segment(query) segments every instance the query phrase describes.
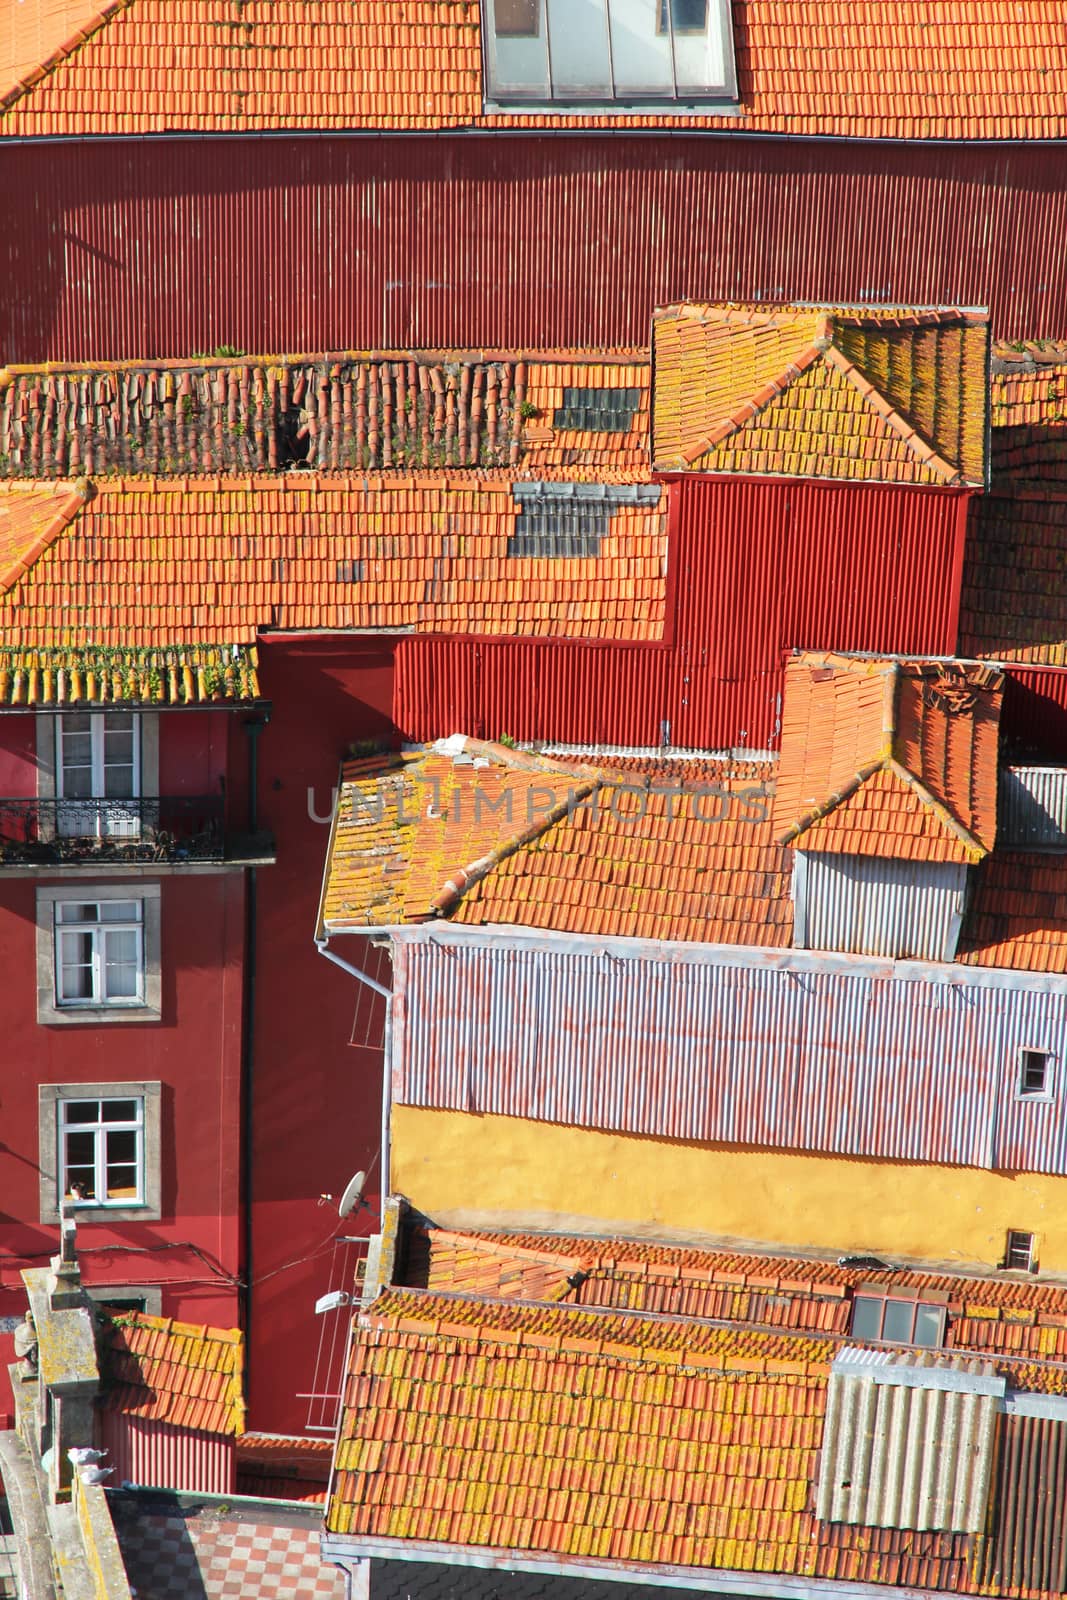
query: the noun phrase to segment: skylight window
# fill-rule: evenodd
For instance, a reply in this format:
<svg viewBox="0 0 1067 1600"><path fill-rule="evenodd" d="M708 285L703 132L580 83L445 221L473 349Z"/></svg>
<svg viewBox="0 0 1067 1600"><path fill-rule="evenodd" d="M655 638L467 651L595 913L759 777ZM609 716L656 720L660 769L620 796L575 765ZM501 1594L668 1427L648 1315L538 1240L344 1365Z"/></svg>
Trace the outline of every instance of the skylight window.
<svg viewBox="0 0 1067 1600"><path fill-rule="evenodd" d="M634 417L640 402L640 390L636 388L610 387L596 388L568 388L563 389L563 405L555 410L553 424L557 430L574 430L590 432L628 432L632 426Z"/></svg>
<svg viewBox="0 0 1067 1600"><path fill-rule="evenodd" d="M657 505L661 490L655 485L612 486L581 483L531 482L514 484L513 493L519 509L514 531L508 540L507 553L509 557L590 559L599 556L601 541L609 533L610 518L622 505Z"/></svg>
<svg viewBox="0 0 1067 1600"><path fill-rule="evenodd" d="M647 104L669 107L736 98L729 0L483 0L487 99L504 104L527 103L580 107Z"/></svg>

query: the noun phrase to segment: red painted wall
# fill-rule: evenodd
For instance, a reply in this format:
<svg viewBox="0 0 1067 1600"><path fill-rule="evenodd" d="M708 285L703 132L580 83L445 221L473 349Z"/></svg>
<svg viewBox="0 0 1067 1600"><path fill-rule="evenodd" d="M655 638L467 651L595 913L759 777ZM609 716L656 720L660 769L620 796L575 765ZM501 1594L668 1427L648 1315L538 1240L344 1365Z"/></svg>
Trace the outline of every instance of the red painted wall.
<svg viewBox="0 0 1067 1600"><path fill-rule="evenodd" d="M348 1046L361 994L356 980L325 961L312 943L330 829L309 815L309 806L327 820L341 759L352 741L390 732L392 657L389 642L321 638L260 643L261 690L273 703L272 721L260 739L259 800L261 819L278 837L278 864L259 871L253 1084L254 1126L252 1149L253 1223L250 1426L270 1431L303 1431L314 1374L323 1322L314 1315L314 1301L329 1288L335 1236L373 1232L379 1216L380 1055ZM372 1207L340 1223L335 1207L317 1203L323 1191L337 1195L358 1169L371 1171L367 1195Z"/></svg>
<svg viewBox="0 0 1067 1600"><path fill-rule="evenodd" d="M1067 166L1042 146L904 145L698 135L481 136L143 140L0 145L0 227L5 293L0 304L0 358L10 361L178 356L228 343L255 352L398 346L647 344L652 306L681 297L841 300L989 305L1000 336L1067 336L1067 276L1061 270L1060 242L1067 231Z"/></svg>
<svg viewBox="0 0 1067 1600"><path fill-rule="evenodd" d="M36 722L34 714L10 713L0 718L0 796L15 798L34 797L37 792Z"/></svg>
<svg viewBox="0 0 1067 1600"><path fill-rule="evenodd" d="M79 1248L87 1283L161 1284L164 1313L196 1322L235 1326L239 1308L232 1280L238 1269L238 1135L244 887L240 874L176 875L160 876L163 1019L158 1024L40 1026L36 1019L35 882L0 875L0 953L5 977L0 989L0 1036L4 1041L4 1068L0 1092L0 1315L17 1315L25 1308L18 1268L44 1264L57 1247L57 1228L39 1225L38 1084L157 1080L163 1084L161 1176L164 1218L156 1223L80 1224ZM119 882L115 873L93 881Z"/></svg>
<svg viewBox="0 0 1067 1600"><path fill-rule="evenodd" d="M788 481L696 478L675 483L667 582L675 605L673 640L666 646L590 646L565 642L442 640L408 637L398 640L394 717L404 736L421 741L458 731L491 738L647 746L776 748L783 652L791 647L952 654L958 624L959 574L968 499L967 493Z"/></svg>

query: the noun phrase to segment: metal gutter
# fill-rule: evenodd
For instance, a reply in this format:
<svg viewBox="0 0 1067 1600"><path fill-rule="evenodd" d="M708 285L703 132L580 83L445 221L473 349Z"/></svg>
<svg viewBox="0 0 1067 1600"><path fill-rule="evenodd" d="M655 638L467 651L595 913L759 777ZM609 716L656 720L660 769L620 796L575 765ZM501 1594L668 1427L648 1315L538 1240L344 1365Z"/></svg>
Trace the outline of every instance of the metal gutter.
<svg viewBox="0 0 1067 1600"><path fill-rule="evenodd" d="M1067 975L1027 972L1004 968L964 966L958 963L921 962L798 950L785 947L768 948L575 934L554 934L508 925L461 925L443 920L410 925L330 926L319 950L360 978L366 977L322 946L335 935L357 935L415 945L435 945L445 948L491 948L571 954L620 960L655 961L678 966L708 966L788 972L798 979L805 974L834 974L885 981L924 983L962 992L975 989L1067 995Z"/></svg>
<svg viewBox="0 0 1067 1600"><path fill-rule="evenodd" d="M734 1596L741 1600L757 1597L761 1600L886 1600L886 1585L837 1581L825 1578L808 1579L762 1573L616 1561L590 1561L579 1558L551 1559L535 1557L524 1551L486 1549L394 1539L362 1537L355 1541L324 1531L321 1543L323 1559L340 1564L370 1559L419 1561L469 1568L526 1572L565 1579L632 1583ZM920 1600L937 1595L943 1600L943 1591L896 1586L891 1591L900 1600Z"/></svg>

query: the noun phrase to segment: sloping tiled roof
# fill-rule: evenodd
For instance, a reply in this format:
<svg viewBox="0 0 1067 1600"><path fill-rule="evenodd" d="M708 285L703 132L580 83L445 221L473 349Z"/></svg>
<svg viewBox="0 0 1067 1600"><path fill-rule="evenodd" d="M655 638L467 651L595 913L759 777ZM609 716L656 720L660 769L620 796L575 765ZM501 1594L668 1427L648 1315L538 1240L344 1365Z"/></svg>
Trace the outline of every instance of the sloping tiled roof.
<svg viewBox="0 0 1067 1600"><path fill-rule="evenodd" d="M236 1448L237 1492L242 1495L320 1504L325 1501L333 1447L329 1440L246 1432L238 1438Z"/></svg>
<svg viewBox="0 0 1067 1600"><path fill-rule="evenodd" d="M0 372L0 465L7 476L45 479L73 474L232 475L277 471L294 463L325 471L511 467L532 478L597 468L648 477L649 358L639 351L591 357L582 354L394 351L299 357L210 358L116 365L9 367ZM630 401L611 414L595 406L605 389ZM586 406L565 406L575 393L588 397Z"/></svg>
<svg viewBox="0 0 1067 1600"><path fill-rule="evenodd" d="M111 1410L180 1427L228 1435L241 1434L245 1422L241 1378L243 1354L242 1334L237 1330L222 1330L139 1313L124 1313L113 1321L104 1360L105 1388L100 1404Z"/></svg>
<svg viewBox="0 0 1067 1600"><path fill-rule="evenodd" d="M75 517L88 498L90 491L88 483L84 481L74 484L55 485L40 483L14 490L0 483L0 595L7 594L52 544Z"/></svg>
<svg viewBox="0 0 1067 1600"><path fill-rule="evenodd" d="M994 484L1047 482L1067 489L1067 345L1043 343L1018 345L994 344L990 383L991 461Z"/></svg>
<svg viewBox="0 0 1067 1600"><path fill-rule="evenodd" d="M561 761L541 761L469 740L457 759L447 745L384 761L378 758L345 766L323 904L325 929L392 925L442 915L467 924L500 923L608 935L767 945L788 944L793 919L788 890L789 853L771 840L764 768L716 762L670 763L648 773L615 774Z"/></svg>
<svg viewBox="0 0 1067 1600"><path fill-rule="evenodd" d="M997 751L1002 675L988 668L958 663L921 663L802 654L788 662L783 706L782 747L773 812L774 835L782 841L802 840L802 848L933 861L976 862L993 847L996 827Z"/></svg>
<svg viewBox="0 0 1067 1600"><path fill-rule="evenodd" d="M530 535L523 535L524 496L537 495L536 483L516 484L506 472L462 476L381 474L339 479L294 472L280 477L101 480L77 516L0 599L0 635L9 647L160 647L181 643L252 644L260 629L343 629L633 639L659 639L664 628L667 540L666 492L599 470L596 484L552 483L552 492L579 503L595 531L554 545L534 515ZM38 502L38 487L14 483L0 489L0 503Z"/></svg>
<svg viewBox="0 0 1067 1600"><path fill-rule="evenodd" d="M750 1571L976 1593L986 1538L832 1524L815 1518L811 1500L823 1439L829 1372L840 1340L798 1332L712 1324L694 1319L393 1289L383 1292L355 1322L326 1528L340 1546L359 1551L361 1538L431 1557L437 1547L522 1552L564 1562L590 1560ZM1067 1377L1063 1365L997 1360L997 1370L1015 1387L1062 1394Z"/></svg>
<svg viewBox="0 0 1067 1600"><path fill-rule="evenodd" d="M472 126L655 126L683 120L647 111L604 117L482 113L480 20L477 0L406 0L399 18L396 0L107 0L3 0L0 95L9 136L344 128L427 129ZM1067 113L1062 88L1067 71L1061 0L969 0L965 23L954 0L748 0L733 0L732 13L740 106L738 114L686 116L684 126L736 132L894 139L1061 139L1067 136Z"/></svg>
<svg viewBox="0 0 1067 1600"><path fill-rule="evenodd" d="M969 524L961 593L959 648L962 653L998 661L1067 666L1067 477L1059 487L1011 489L983 496L973 511Z"/></svg>
<svg viewBox="0 0 1067 1600"><path fill-rule="evenodd" d="M851 1293L866 1284L947 1296L946 1349L1025 1359L1067 1361L1067 1287L1007 1277L980 1277L896 1268L887 1272L800 1257L699 1249L643 1241L486 1231L459 1233L430 1225L409 1228L403 1280L407 1286L500 1299L555 1301L625 1311L763 1325L844 1339L850 1331Z"/></svg>
<svg viewBox="0 0 1067 1600"><path fill-rule="evenodd" d="M985 483L988 325L985 313L952 310L922 311L682 304L656 311L653 321L655 384L653 412L654 460L657 469L783 475L940 486Z"/></svg>
<svg viewBox="0 0 1067 1600"><path fill-rule="evenodd" d="M957 960L970 965L1006 967L1015 970L1067 974L1067 857L1058 854L997 851L982 867L961 935Z"/></svg>
<svg viewBox="0 0 1067 1600"><path fill-rule="evenodd" d="M0 706L75 706L155 703L169 705L253 703L259 697L258 654L255 646L176 645L164 648L10 648L0 645Z"/></svg>

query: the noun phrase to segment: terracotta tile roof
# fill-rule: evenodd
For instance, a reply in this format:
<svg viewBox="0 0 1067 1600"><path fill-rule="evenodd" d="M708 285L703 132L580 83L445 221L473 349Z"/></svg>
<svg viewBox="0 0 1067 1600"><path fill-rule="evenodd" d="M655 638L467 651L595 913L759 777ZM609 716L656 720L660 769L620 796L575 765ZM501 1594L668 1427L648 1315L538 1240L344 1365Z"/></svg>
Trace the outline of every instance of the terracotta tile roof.
<svg viewBox="0 0 1067 1600"><path fill-rule="evenodd" d="M310 1503L325 1503L333 1446L330 1440L246 1432L237 1439L237 1494Z"/></svg>
<svg viewBox="0 0 1067 1600"><path fill-rule="evenodd" d="M260 629L347 629L611 639L657 639L664 631L668 493L601 468L594 483L552 482L542 503L537 482L518 483L505 471L464 476L371 474L355 479L294 472L281 477L198 479L102 479L78 514L0 598L0 635L9 647L170 646L182 643L252 645ZM27 504L33 518L41 518L38 485L0 485L0 505ZM564 530L555 543L550 521L557 515ZM572 539L571 524L594 530Z"/></svg>
<svg viewBox="0 0 1067 1600"><path fill-rule="evenodd" d="M360 1538L403 1541L431 1555L435 1546L524 1551L564 1562L594 1559L789 1574L976 1592L970 1562L984 1550L983 1539L820 1523L810 1507L823 1436L830 1365L841 1341L800 1332L721 1326L670 1316L531 1304L396 1289L385 1292L355 1321L326 1530L358 1552ZM1000 1359L996 1367L1017 1387L1062 1394L1067 1384L1063 1365Z"/></svg>
<svg viewBox="0 0 1067 1600"><path fill-rule="evenodd" d="M0 706L156 704L173 705L252 702L259 698L258 653L254 646L174 646L163 648L102 648L90 646L47 649L0 647Z"/></svg>
<svg viewBox="0 0 1067 1600"><path fill-rule="evenodd" d="M640 111L607 116L512 113L487 115L482 112L480 18L477 0L407 0L399 17L394 0L152 0L5 0L0 37L0 104L8 105L5 132L10 136L229 131L287 128L639 127L675 124L733 132L894 139L1061 139L1067 136L1067 110L1061 88L1067 69L1062 0L970 0L964 26L955 0L777 0L733 0L732 17L740 105L737 113L677 116Z"/></svg>
<svg viewBox="0 0 1067 1600"><path fill-rule="evenodd" d="M969 523L961 592L959 648L963 654L1007 662L1067 666L1067 549L1063 532L1067 514L1067 477L1062 486L999 491L983 496L974 509Z"/></svg>
<svg viewBox="0 0 1067 1600"><path fill-rule="evenodd" d="M295 464L325 471L510 467L529 477L565 477L576 469L607 469L648 479L649 356L643 352L590 356L577 352L535 353L393 351L297 357L210 358L116 365L9 367L0 371L0 464L6 476L42 479L75 474L230 475L277 471ZM610 415L594 404L606 391L631 401ZM588 397L585 408L565 405L577 394Z"/></svg>
<svg viewBox="0 0 1067 1600"><path fill-rule="evenodd" d="M957 663L924 663L803 654L789 661L786 671L780 764L773 810L774 836L784 842L801 839L802 848L937 861L976 862L993 847L996 826L997 752L1002 676L991 669Z"/></svg>
<svg viewBox="0 0 1067 1600"><path fill-rule="evenodd" d="M994 485L1046 482L1067 489L1067 345L1047 343L1023 344L994 344L990 381L991 463Z"/></svg>
<svg viewBox="0 0 1067 1600"><path fill-rule="evenodd" d="M346 765L323 896L325 928L393 925L443 914L467 924L496 923L607 935L761 945L788 944L792 925L788 852L771 840L764 766L710 762L668 763L650 773L612 774L561 760L534 759L468 739L457 763L452 743L384 761L380 758Z"/></svg>
<svg viewBox="0 0 1067 1600"><path fill-rule="evenodd" d="M1034 972L1067 973L1067 859L1056 854L997 851L982 867L962 932L957 960L973 966L994 966Z"/></svg>
<svg viewBox="0 0 1067 1600"><path fill-rule="evenodd" d="M653 407L654 462L657 469L766 474L933 485L985 484L988 325L984 312L922 311L682 304L656 311L653 321L655 384Z"/></svg>
<svg viewBox="0 0 1067 1600"><path fill-rule="evenodd" d="M241 1434L245 1422L241 1380L243 1353L242 1334L237 1330L223 1330L137 1313L125 1313L113 1320L104 1360L105 1390L100 1403L106 1408L184 1428L230 1435Z"/></svg>
<svg viewBox="0 0 1067 1600"><path fill-rule="evenodd" d="M782 1328L843 1340L850 1331L852 1292L871 1283L947 1296L948 1315L945 1348L1013 1358L1067 1362L1067 1287L1030 1280L901 1269L886 1273L801 1257L701 1249L626 1239L484 1231L465 1233L421 1225L409 1228L403 1283L412 1287L499 1299L563 1301L573 1305Z"/></svg>

